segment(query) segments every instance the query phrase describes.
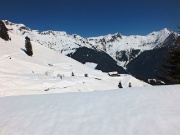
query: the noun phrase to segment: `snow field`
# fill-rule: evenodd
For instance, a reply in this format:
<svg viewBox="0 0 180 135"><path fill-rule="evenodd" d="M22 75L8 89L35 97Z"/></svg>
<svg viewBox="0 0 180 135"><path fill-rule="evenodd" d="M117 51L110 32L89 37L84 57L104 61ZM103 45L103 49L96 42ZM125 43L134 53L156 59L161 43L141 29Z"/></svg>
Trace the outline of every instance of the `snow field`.
<svg viewBox="0 0 180 135"><path fill-rule="evenodd" d="M35 95L5 97L0 97L0 134L5 135L60 135L90 135L94 134L101 135L121 135L119 134L128 135L180 135L180 104L179 106L180 98L179 99L180 91L180 85L175 85L173 86L161 86L141 88L131 88L105 91L101 91L81 93L67 93L57 94Z"/></svg>
<svg viewBox="0 0 180 135"><path fill-rule="evenodd" d="M110 77L105 73L93 69L94 64L88 64L89 66L84 65L74 60L55 51L45 47L35 42L31 41L33 49L33 56L31 57L27 56L23 50L24 49L25 39L18 35L12 34L14 33L9 33L12 40L10 41L5 41L0 39L0 76L1 81L0 86L0 96L24 95L35 94L59 93L66 92L83 92L100 90L117 89L119 81L122 80L122 85L127 88L128 82L133 77L129 75L118 77ZM147 86L149 85L134 78L138 82L132 83L133 87L140 87ZM72 77L72 71L76 75ZM83 74L88 74L88 77L87 77Z"/></svg>

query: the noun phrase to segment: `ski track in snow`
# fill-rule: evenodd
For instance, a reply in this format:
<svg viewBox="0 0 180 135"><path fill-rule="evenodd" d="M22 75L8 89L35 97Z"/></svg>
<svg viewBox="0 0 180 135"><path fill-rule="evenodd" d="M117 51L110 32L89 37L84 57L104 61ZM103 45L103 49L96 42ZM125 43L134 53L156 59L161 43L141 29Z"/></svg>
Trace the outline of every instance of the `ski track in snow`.
<svg viewBox="0 0 180 135"><path fill-rule="evenodd" d="M49 94L45 95L14 96L10 97L0 97L0 134L3 135L71 135L121 135L180 135L180 97L179 99L180 92L180 85L175 85L173 86L164 86L126 89L105 91L98 92L78 93Z"/></svg>

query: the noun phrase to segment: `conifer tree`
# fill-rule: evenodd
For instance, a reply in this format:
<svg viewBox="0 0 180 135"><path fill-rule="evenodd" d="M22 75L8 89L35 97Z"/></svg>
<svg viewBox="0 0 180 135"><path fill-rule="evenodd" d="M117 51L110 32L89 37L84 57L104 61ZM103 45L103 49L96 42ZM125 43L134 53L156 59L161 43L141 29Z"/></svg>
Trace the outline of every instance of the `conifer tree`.
<svg viewBox="0 0 180 135"><path fill-rule="evenodd" d="M166 83L169 84L180 84L180 37L179 35L174 43L174 44L178 46L177 47L170 50L166 58L165 59L165 63L162 67L163 78ZM178 25L177 29L178 27L178 31L180 34L180 28Z"/></svg>
<svg viewBox="0 0 180 135"><path fill-rule="evenodd" d="M162 72L164 76L164 81L168 84L180 84L180 46L177 46L179 47L170 50L166 58L165 59L166 65L165 63L162 67Z"/></svg>
<svg viewBox="0 0 180 135"><path fill-rule="evenodd" d="M0 37L5 40L7 40L5 41L11 40L11 39L8 34L8 30L5 25L3 21L0 21Z"/></svg>
<svg viewBox="0 0 180 135"><path fill-rule="evenodd" d="M32 56L33 54L32 45L30 41L30 38L29 37L25 37L25 46L27 55Z"/></svg>
<svg viewBox="0 0 180 135"><path fill-rule="evenodd" d="M121 82L121 80L118 85L119 88L123 88Z"/></svg>

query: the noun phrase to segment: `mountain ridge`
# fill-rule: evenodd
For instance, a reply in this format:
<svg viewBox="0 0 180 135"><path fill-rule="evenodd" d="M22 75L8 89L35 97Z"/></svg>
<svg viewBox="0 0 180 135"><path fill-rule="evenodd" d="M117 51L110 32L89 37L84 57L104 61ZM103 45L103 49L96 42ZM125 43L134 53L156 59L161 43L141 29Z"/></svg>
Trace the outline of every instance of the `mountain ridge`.
<svg viewBox="0 0 180 135"><path fill-rule="evenodd" d="M150 50L154 48L164 41L171 34L177 35L176 33L166 28L165 28L160 31L155 31L148 34L146 36L136 35L125 36L119 33L105 35L103 36L85 38L81 36L76 34L70 35L68 34L64 31L54 31L50 30L39 32L41 31L36 30L32 30L24 25L25 24L18 24L12 23L6 20L4 20L4 22L11 32L24 36L29 36L32 40L61 53L67 55L71 53L74 53L77 48L84 46L88 48L100 50L105 52L109 54L114 60L118 62L118 64L124 67L130 62L128 61L124 62L119 60L123 54L122 55L121 51L125 51L129 53L131 53L132 48L133 49L142 51L146 50Z"/></svg>
<svg viewBox="0 0 180 135"><path fill-rule="evenodd" d="M139 71L133 72L139 69L133 69L135 62L133 62L137 57L141 57L138 62L140 66L142 65L143 59L147 59L145 67L148 67L148 63L154 64L153 61L156 61L157 68L161 65L157 63L161 63L162 59L167 53L169 49L175 47L175 41L179 35L177 33L165 28L159 31L154 31L144 36L138 35L134 35L126 36L119 33L118 32L114 34L109 34L102 36L85 38L79 35L75 34L70 35L63 31L55 31L49 30L41 32L37 30L32 30L23 24L18 24L12 23L6 20L4 22L11 33L24 37L28 36L32 40L38 43L55 51L73 58L78 61L82 63L89 62L93 62L97 61L97 56L101 59L96 67L101 67L100 71L111 71L115 70L114 66L108 61L103 60L106 56L107 53L110 61L111 57L114 61L112 63L116 63L119 68L123 67L124 69L138 78L143 78L150 79L141 75L138 75ZM162 55L157 55L158 59L154 60L156 58L152 56L151 62L148 62L149 58L148 54L154 54L154 52L160 52L153 50L159 49ZM154 78L149 78L152 79L156 79L154 69L153 67L150 71ZM123 68L120 72L120 73L124 73ZM89 55L89 51L93 54L94 55ZM161 47L165 52L161 52ZM78 51L84 53L75 53ZM106 65L106 68L104 69L103 65ZM96 55L98 53L102 54L103 55ZM80 58L85 55L84 59ZM138 68L138 64L134 67ZM142 66L140 69L144 69ZM88 51L83 51L84 49ZM108 62L104 64L103 62ZM145 52L150 51L147 53Z"/></svg>

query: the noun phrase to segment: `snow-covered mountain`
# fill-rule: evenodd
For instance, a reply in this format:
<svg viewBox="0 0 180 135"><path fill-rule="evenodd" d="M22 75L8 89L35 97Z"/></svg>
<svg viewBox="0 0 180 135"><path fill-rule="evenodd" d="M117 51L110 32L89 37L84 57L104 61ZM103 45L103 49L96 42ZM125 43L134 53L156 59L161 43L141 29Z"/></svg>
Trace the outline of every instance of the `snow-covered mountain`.
<svg viewBox="0 0 180 135"><path fill-rule="evenodd" d="M0 96L18 95L35 94L57 93L66 92L77 92L84 91L82 92L100 90L117 89L120 80L124 88L128 87L128 84L131 83L133 87L138 87L149 86L149 85L135 78L130 75L125 74L117 77L112 77L107 74L95 69L96 64L90 63L82 64L60 53L48 48L43 46L39 42L31 41L33 48L33 56L31 57L27 55L24 51L25 47L25 41L24 37L16 33L9 31L8 33L11 40L7 41L1 38L0 39L0 81L1 79L0 88ZM75 74L72 77L72 71Z"/></svg>
<svg viewBox="0 0 180 135"><path fill-rule="evenodd" d="M152 50L152 49L161 47L166 40L170 35L174 35L175 38L177 35L177 34L171 31L166 28L165 28L160 31L156 32L153 32L145 36L135 35L128 36L124 36L118 33L113 35L110 34L106 36L102 36L98 37L88 38L88 40L91 44L95 44L97 49L98 48L102 49L105 51L116 60L119 64L120 65L126 67L127 64L136 57L142 52L148 50Z"/></svg>
<svg viewBox="0 0 180 135"><path fill-rule="evenodd" d="M169 48L171 48L175 41L178 36L178 34L172 31L165 28L159 31L153 32L145 36L136 35L126 36L119 33L111 34L103 36L96 37L84 38L76 34L70 35L65 32L59 31L54 31L50 30L41 32L37 30L32 30L24 25L22 24L16 24L6 20L2 22L4 22L6 26L9 30L9 32L22 37L28 36L31 40L44 46L52 49L57 52L71 57L76 60L77 60L83 64L87 62L92 62L97 64L96 68L104 72L114 71L118 71L120 73L124 73L128 72L141 79L154 79L158 71L156 69L160 67L162 59L167 53ZM145 73L141 74L142 69L144 69L150 65L149 64L158 66L153 67L149 70L144 70ZM159 52L155 50L160 50L162 55L154 55L154 52ZM150 55L156 56L155 59L146 55L148 50ZM140 67L141 71L138 71L139 65L142 65L143 63L147 63ZM133 61L137 61L137 57L140 57L138 63ZM146 57L146 62L141 61ZM166 51L162 51L164 47ZM149 72L150 75L145 74ZM147 61L151 59L151 62ZM123 70L127 68L127 71ZM145 56L143 55L145 52ZM154 64L153 62L157 62ZM157 72L153 72L156 70Z"/></svg>
<svg viewBox="0 0 180 135"><path fill-rule="evenodd" d="M168 37L174 35L174 39L175 38L179 35L165 28L160 31L156 32L153 32L145 36L136 35L126 36L122 35L119 33L96 37L84 38L80 36L75 34L73 35L69 35L65 32L58 31L54 31L50 30L41 32L37 30L32 30L24 25L22 24L17 24L7 21L3 22L7 25L6 26L12 33L23 36L29 36L32 40L41 44L42 45L50 48L65 55L72 54L76 51L77 48L85 47L93 49L100 51L103 51L110 55L112 58L118 62L118 64L125 67L131 60L142 52L148 50L152 50L152 49L161 47Z"/></svg>
<svg viewBox="0 0 180 135"><path fill-rule="evenodd" d="M86 42L84 41L88 40L80 36L76 35L69 35L65 32L61 31L54 31L50 30L41 32L37 30L32 30L24 25L25 24L17 24L10 22L6 20L7 21L3 21L10 32L23 37L27 36L32 40L38 43L39 43L44 46L52 49L56 51L66 55L71 53L75 52L75 49L81 47L79 46L84 46L90 47L92 46L88 46Z"/></svg>

